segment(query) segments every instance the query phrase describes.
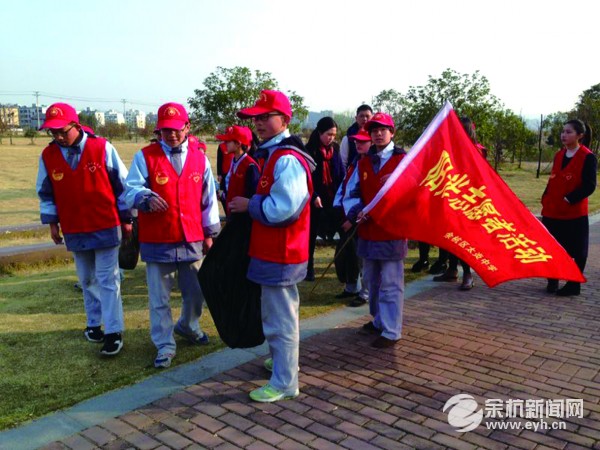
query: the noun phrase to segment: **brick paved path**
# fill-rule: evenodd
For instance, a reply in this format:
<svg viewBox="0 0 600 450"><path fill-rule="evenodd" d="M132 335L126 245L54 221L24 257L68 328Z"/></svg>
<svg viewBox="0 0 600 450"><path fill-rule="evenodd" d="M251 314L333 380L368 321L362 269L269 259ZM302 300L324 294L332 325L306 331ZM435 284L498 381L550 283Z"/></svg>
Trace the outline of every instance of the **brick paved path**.
<svg viewBox="0 0 600 450"><path fill-rule="evenodd" d="M493 290L479 284L471 291L463 293L454 285L437 286L408 300L405 310L404 337L396 349L376 350L368 346L372 338L357 335L355 331L368 317L352 322L305 340L301 345L301 395L296 400L264 405L249 402L248 392L263 383L268 375L259 359L244 364L168 397L45 447L49 449L75 448L138 449L238 449L420 449L456 448L461 449L600 449L600 310L599 306L600 224L592 227L592 246L586 274L591 280L583 287L582 296L564 299L545 294L545 280L524 280L507 283ZM567 418L565 430L489 430L482 424L473 431L458 434L451 429L442 408L450 397L460 393L472 394L482 407L486 399L584 399L584 418Z"/></svg>

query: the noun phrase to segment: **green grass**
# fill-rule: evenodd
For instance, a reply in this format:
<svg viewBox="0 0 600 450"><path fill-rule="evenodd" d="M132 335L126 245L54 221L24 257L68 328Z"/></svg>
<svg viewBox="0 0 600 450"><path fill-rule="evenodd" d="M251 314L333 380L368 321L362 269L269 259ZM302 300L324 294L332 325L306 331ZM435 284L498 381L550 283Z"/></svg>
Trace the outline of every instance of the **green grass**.
<svg viewBox="0 0 600 450"><path fill-rule="evenodd" d="M89 398L136 382L159 372L152 365L155 349L150 339L145 268L143 262L133 271L128 271L122 286L126 330L124 336L125 345L121 354L114 358L104 358L99 355L100 345L88 343L83 336L85 321L81 292L72 287L77 280L73 264L59 263L51 266L15 268L0 278L0 429L10 428L53 411L68 407ZM299 286L301 298L300 317L304 319L323 314L343 306L344 302L333 297L343 290L343 285L337 281L333 266L309 298L309 293L315 284L302 282ZM173 361L174 366L195 360L224 347L219 338L207 307L201 319L201 327L212 337L210 345L203 347L194 347L178 339L177 357ZM315 258L317 275L323 272L333 256L333 247L317 247ZM406 283L417 277L408 270L416 260L416 251L412 249L406 261ZM179 292L173 292L171 302L174 317L178 317L181 303Z"/></svg>

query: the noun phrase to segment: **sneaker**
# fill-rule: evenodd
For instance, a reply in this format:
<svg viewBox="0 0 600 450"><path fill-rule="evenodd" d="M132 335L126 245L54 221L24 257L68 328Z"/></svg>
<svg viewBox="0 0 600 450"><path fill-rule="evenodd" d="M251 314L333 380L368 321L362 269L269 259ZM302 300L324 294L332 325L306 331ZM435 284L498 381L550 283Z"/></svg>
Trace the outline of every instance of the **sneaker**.
<svg viewBox="0 0 600 450"><path fill-rule="evenodd" d="M372 321L363 325L358 331L359 334L366 335L380 334L381 330L376 327Z"/></svg>
<svg viewBox="0 0 600 450"><path fill-rule="evenodd" d="M339 299L343 299L347 298L354 297L358 294L356 293L349 292L345 290L343 292L334 296L334 298Z"/></svg>
<svg viewBox="0 0 600 450"><path fill-rule="evenodd" d="M429 266L429 262L426 260L419 260L412 266L411 270L413 273L417 273L427 269Z"/></svg>
<svg viewBox="0 0 600 450"><path fill-rule="evenodd" d="M556 291L556 295L561 296L575 296L580 295L580 283L568 281L569 282L566 282L564 286Z"/></svg>
<svg viewBox="0 0 600 450"><path fill-rule="evenodd" d="M559 285L559 281L556 279L548 279L547 283L546 292L551 293L556 293L558 290Z"/></svg>
<svg viewBox="0 0 600 450"><path fill-rule="evenodd" d="M177 323L174 328L174 333L186 339L191 343L195 345L207 345L209 342L209 336L205 333L200 334L192 332L189 333L184 331Z"/></svg>
<svg viewBox="0 0 600 450"><path fill-rule="evenodd" d="M105 335L104 334L100 326L95 326L97 327L87 327L84 331L84 335L89 342L96 343L100 343L104 342Z"/></svg>
<svg viewBox="0 0 600 450"><path fill-rule="evenodd" d="M380 336L379 335L371 344L371 346L375 348L389 348L395 346L399 339L398 340L394 340Z"/></svg>
<svg viewBox="0 0 600 450"><path fill-rule="evenodd" d="M443 274L436 276L433 277L433 281L436 282L454 282L458 280L458 271L456 270L447 269Z"/></svg>
<svg viewBox="0 0 600 450"><path fill-rule="evenodd" d="M159 353L155 359L154 362L154 367L157 368L168 368L171 364L172 359L175 357L175 353Z"/></svg>
<svg viewBox="0 0 600 450"><path fill-rule="evenodd" d="M257 402L262 402L267 403L279 401L281 400L292 399L299 395L299 390L297 389L291 394L277 389L273 387L268 383L260 388L251 391L249 395L251 399Z"/></svg>
<svg viewBox="0 0 600 450"><path fill-rule="evenodd" d="M348 306L351 307L359 307L365 305L367 302L367 300L361 297L357 296L356 297L349 301Z"/></svg>
<svg viewBox="0 0 600 450"><path fill-rule="evenodd" d="M117 355L121 350L123 346L123 341L121 333L109 333L105 335L104 344L100 352L102 355L111 356Z"/></svg>
<svg viewBox="0 0 600 450"><path fill-rule="evenodd" d="M438 259L431 267L429 270L429 274L435 275L443 273L447 270L448 267L446 263L442 262Z"/></svg>

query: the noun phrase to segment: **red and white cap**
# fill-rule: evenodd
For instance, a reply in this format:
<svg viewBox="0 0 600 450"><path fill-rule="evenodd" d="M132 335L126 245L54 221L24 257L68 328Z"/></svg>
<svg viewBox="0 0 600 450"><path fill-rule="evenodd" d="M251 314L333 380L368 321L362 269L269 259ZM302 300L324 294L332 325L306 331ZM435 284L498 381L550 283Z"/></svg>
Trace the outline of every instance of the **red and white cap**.
<svg viewBox="0 0 600 450"><path fill-rule="evenodd" d="M241 126L233 125L226 129L225 133L216 135L215 138L221 141L236 141L243 145L250 146L252 142L252 133L250 128Z"/></svg>
<svg viewBox="0 0 600 450"><path fill-rule="evenodd" d="M276 111L290 118L292 117L292 110L290 102L287 96L280 91L270 90L262 90L259 98L252 107L244 108L237 113L237 116L243 119L247 119L256 116Z"/></svg>
<svg viewBox="0 0 600 450"><path fill-rule="evenodd" d="M364 126L369 133L373 127L380 126L389 127L393 130L395 129L395 125L392 116L386 113L381 112L377 112Z"/></svg>
<svg viewBox="0 0 600 450"><path fill-rule="evenodd" d="M79 118L75 109L71 106L65 103L53 103L46 111L45 120L40 129L60 129L73 122L79 124Z"/></svg>
<svg viewBox="0 0 600 450"><path fill-rule="evenodd" d="M370 134L363 128L362 128L355 134L348 137L356 141L361 141L365 142L370 141L372 140Z"/></svg>
<svg viewBox="0 0 600 450"><path fill-rule="evenodd" d="M181 130L185 125L189 123L189 119L188 114L184 106L180 104L172 102L164 104L158 109L158 115L156 127L158 129L168 128L172 129Z"/></svg>

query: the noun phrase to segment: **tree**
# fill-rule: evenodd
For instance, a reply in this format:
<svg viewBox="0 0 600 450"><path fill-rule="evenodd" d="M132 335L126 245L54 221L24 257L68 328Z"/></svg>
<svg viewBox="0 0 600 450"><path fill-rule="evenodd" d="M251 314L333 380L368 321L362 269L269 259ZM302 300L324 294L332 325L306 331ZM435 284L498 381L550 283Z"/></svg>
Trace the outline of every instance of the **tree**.
<svg viewBox="0 0 600 450"><path fill-rule="evenodd" d="M34 141L38 134L37 130L33 128L26 128L24 131L24 137L30 138L30 145L34 145Z"/></svg>
<svg viewBox="0 0 600 450"><path fill-rule="evenodd" d="M478 136L483 143L488 142L492 135L492 113L501 108L501 103L491 92L489 81L477 71L472 74L461 74L451 69L446 69L439 78L429 77L427 84L420 86L411 86L404 96L393 90L383 91L376 97L375 104L397 116L394 116L398 130L397 135L404 143L413 144L446 101L450 101L458 114L468 116L476 123Z"/></svg>
<svg viewBox="0 0 600 450"><path fill-rule="evenodd" d="M403 95L394 89L388 89L380 92L374 99L373 106L375 110L391 114L394 120L397 130L394 138L400 143L406 143L406 129L404 120L406 116L407 102Z"/></svg>
<svg viewBox="0 0 600 450"><path fill-rule="evenodd" d="M79 115L80 123L89 127L95 130L98 128L99 124L97 118L94 113L90 111L91 112L82 111L84 112L79 113Z"/></svg>
<svg viewBox="0 0 600 450"><path fill-rule="evenodd" d="M599 83L584 91L580 96L575 108L570 115L570 118L577 118L590 125L592 130L593 130L591 148L596 154L600 149L600 141L599 137L600 129L600 83Z"/></svg>
<svg viewBox="0 0 600 450"><path fill-rule="evenodd" d="M103 126L99 127L98 134L105 137L109 140L112 140L116 138L124 138L128 136L129 131L127 125L123 124L107 123Z"/></svg>
<svg viewBox="0 0 600 450"><path fill-rule="evenodd" d="M497 171L502 160L506 157L505 152L514 161L518 151L531 150L527 145L535 142L534 137L535 133L528 129L523 119L510 110L504 109L495 111L492 116L494 133L492 137L492 145L494 165L495 170Z"/></svg>
<svg viewBox="0 0 600 450"><path fill-rule="evenodd" d="M203 82L204 88L194 90L194 96L188 99L191 112L191 119L194 130L213 135L217 130L221 130L228 126L240 121L236 114L240 109L252 105L259 96L261 90L268 89L278 89L278 83L270 73L238 66L233 68L217 67L216 71L210 74ZM299 131L302 123L309 113L303 102L304 98L293 91L287 91L287 95L290 101L294 115L290 128L294 132Z"/></svg>

